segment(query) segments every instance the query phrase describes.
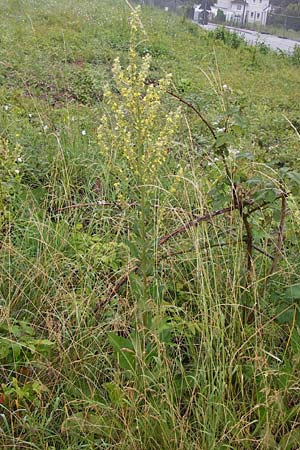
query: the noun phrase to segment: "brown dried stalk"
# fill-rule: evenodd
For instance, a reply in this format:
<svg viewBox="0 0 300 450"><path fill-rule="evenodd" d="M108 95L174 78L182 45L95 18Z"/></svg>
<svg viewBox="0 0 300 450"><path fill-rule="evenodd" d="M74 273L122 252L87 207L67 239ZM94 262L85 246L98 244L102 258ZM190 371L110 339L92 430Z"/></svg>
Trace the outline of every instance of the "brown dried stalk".
<svg viewBox="0 0 300 450"><path fill-rule="evenodd" d="M276 269L280 258L282 254L282 249L284 238L284 234L285 224L287 212L287 194L286 192L282 192L281 199L281 214L277 240L276 247L276 251L269 273L267 277L267 280L272 276Z"/></svg>
<svg viewBox="0 0 300 450"><path fill-rule="evenodd" d="M105 306L118 292L122 286L126 283L131 273L137 272L138 268L139 270L139 265L136 265L129 269L127 273L123 275L111 289L109 293L106 298L101 301L97 302L95 309L94 308L94 313L97 313L101 307Z"/></svg>
<svg viewBox="0 0 300 450"><path fill-rule="evenodd" d="M248 272L251 277L255 275L255 271L253 259L253 242L252 231L251 226L248 220L249 215L242 213L241 215L244 225L246 232L246 237L245 241L247 245L247 252L248 268Z"/></svg>
<svg viewBox="0 0 300 450"><path fill-rule="evenodd" d="M193 220L187 223L176 229L172 232L166 235L160 239L159 244L161 245L165 244L168 240L177 235L184 232L193 227L204 221L208 221L217 216L232 212L233 210L238 209L238 206L234 205L215 211L211 213L208 213Z"/></svg>
<svg viewBox="0 0 300 450"><path fill-rule="evenodd" d="M168 94L175 98L180 102L186 105L187 106L196 113L201 120L206 126L209 130L214 138L215 139L216 139L216 135L214 130L212 126L200 111L191 103L187 101L177 94L173 92L169 91L167 91Z"/></svg>

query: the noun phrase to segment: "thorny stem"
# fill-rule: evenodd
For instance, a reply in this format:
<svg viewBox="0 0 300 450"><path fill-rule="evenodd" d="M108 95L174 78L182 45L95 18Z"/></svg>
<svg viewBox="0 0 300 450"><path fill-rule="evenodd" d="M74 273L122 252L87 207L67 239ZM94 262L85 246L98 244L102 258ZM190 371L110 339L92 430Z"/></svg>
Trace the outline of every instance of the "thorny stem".
<svg viewBox="0 0 300 450"><path fill-rule="evenodd" d="M184 232L193 227L204 221L208 221L214 217L228 213L229 213L238 208L236 205L231 205L233 206L228 207L215 211L211 213L208 213L193 220L187 223L176 229L172 232L164 236L160 239L159 244L161 245L165 244L168 240L177 235Z"/></svg>
<svg viewBox="0 0 300 450"><path fill-rule="evenodd" d="M276 251L269 273L267 277L267 280L272 276L276 269L281 255L282 253L282 249L284 238L284 231L287 212L287 196L286 192L282 192L281 199L281 214L279 227L278 232L278 236L276 246Z"/></svg>
<svg viewBox="0 0 300 450"><path fill-rule="evenodd" d="M105 306L105 304L109 302L118 292L122 286L126 283L130 274L135 272L139 269L139 265L136 265L129 269L127 273L123 275L111 289L109 293L106 298L102 301L99 301L96 305L95 310L94 308L94 313L97 313L101 307Z"/></svg>
<svg viewBox="0 0 300 450"><path fill-rule="evenodd" d="M206 126L209 130L214 138L215 139L217 138L214 130L212 126L200 111L191 103L187 101L177 94L173 93L175 92L167 91L168 94L175 98L179 101L187 106L196 113L201 120Z"/></svg>
<svg viewBox="0 0 300 450"><path fill-rule="evenodd" d="M253 242L252 231L251 226L248 219L249 215L244 213L243 212L241 216L243 221L246 232L247 255L248 265L248 273L249 273L251 277L255 275L255 271L253 259Z"/></svg>

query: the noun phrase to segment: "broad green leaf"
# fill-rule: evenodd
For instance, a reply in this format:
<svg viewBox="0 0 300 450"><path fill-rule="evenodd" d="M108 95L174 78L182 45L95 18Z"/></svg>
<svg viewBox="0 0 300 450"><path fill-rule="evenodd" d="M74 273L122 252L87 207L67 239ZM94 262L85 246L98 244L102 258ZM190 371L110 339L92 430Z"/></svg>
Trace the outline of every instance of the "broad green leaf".
<svg viewBox="0 0 300 450"><path fill-rule="evenodd" d="M300 184L300 173L292 171L290 172L288 172L287 175L289 179L297 183L298 184Z"/></svg>
<svg viewBox="0 0 300 450"><path fill-rule="evenodd" d="M223 146L228 144L232 144L234 140L234 137L231 135L227 133L224 133L218 136L217 137L215 144L214 144L216 148L219 148Z"/></svg>
<svg viewBox="0 0 300 450"><path fill-rule="evenodd" d="M134 348L132 343L130 339L119 336L116 333L110 332L108 336L108 340L113 347L115 355L119 364L122 369L127 370L134 371L136 363L136 357Z"/></svg>
<svg viewBox="0 0 300 450"><path fill-rule="evenodd" d="M270 203L274 201L276 198L276 194L274 190L272 189L262 189L258 191L253 195L253 199L257 202L263 201L266 202Z"/></svg>
<svg viewBox="0 0 300 450"><path fill-rule="evenodd" d="M108 392L109 398L112 403L117 406L121 406L124 402L124 394L121 388L115 383L113 382L103 383L102 385L107 392Z"/></svg>
<svg viewBox="0 0 300 450"><path fill-rule="evenodd" d="M14 360L18 360L20 356L21 352L22 345L16 342L12 342L14 343L11 343L11 347L13 358Z"/></svg>
<svg viewBox="0 0 300 450"><path fill-rule="evenodd" d="M0 343L0 360L3 359L4 359L9 355L10 351L10 345L6 340L2 340L1 338Z"/></svg>
<svg viewBox="0 0 300 450"><path fill-rule="evenodd" d="M64 420L61 426L61 433L71 432L76 434L81 435L84 429L84 433L92 433L99 436L109 437L110 438L122 430L122 426L115 416L107 415L105 411L99 411L99 414L94 413L90 413L80 412L76 413Z"/></svg>
<svg viewBox="0 0 300 450"><path fill-rule="evenodd" d="M286 290L285 294L285 298L295 300L300 300L300 284L296 284L291 286Z"/></svg>

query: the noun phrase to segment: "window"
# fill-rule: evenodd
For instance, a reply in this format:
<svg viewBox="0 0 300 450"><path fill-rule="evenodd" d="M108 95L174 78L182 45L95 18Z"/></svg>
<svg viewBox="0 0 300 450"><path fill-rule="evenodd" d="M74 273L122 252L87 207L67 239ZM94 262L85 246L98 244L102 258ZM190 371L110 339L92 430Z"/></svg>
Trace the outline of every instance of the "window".
<svg viewBox="0 0 300 450"><path fill-rule="evenodd" d="M242 9L242 5L238 4L237 6L237 10L241 10Z"/></svg>
<svg viewBox="0 0 300 450"><path fill-rule="evenodd" d="M254 12L251 12L251 18L255 17L254 16Z"/></svg>
<svg viewBox="0 0 300 450"><path fill-rule="evenodd" d="M257 13L257 19L261 18L260 17L260 13Z"/></svg>

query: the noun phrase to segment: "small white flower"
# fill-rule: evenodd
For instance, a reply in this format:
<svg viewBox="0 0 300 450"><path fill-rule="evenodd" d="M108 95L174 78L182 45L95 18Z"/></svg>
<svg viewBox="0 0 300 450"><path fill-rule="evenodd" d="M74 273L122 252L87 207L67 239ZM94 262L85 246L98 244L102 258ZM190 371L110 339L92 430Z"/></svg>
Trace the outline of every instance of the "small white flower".
<svg viewBox="0 0 300 450"><path fill-rule="evenodd" d="M32 114L30 112L28 115L29 118L32 118Z"/></svg>
<svg viewBox="0 0 300 450"><path fill-rule="evenodd" d="M17 176L20 172L17 168L15 171L15 174L17 174Z"/></svg>
<svg viewBox="0 0 300 450"><path fill-rule="evenodd" d="M9 106L7 105L5 105L4 108L5 111L8 111L9 110Z"/></svg>
<svg viewBox="0 0 300 450"><path fill-rule="evenodd" d="M85 136L86 134L86 130L82 130L81 133L82 136Z"/></svg>
<svg viewBox="0 0 300 450"><path fill-rule="evenodd" d="M231 146L230 146L228 150L228 153L231 155L235 156L239 154L240 153L239 150L236 149Z"/></svg>
<svg viewBox="0 0 300 450"><path fill-rule="evenodd" d="M225 92L228 88L228 85L227 84L223 84L223 89Z"/></svg>
<svg viewBox="0 0 300 450"><path fill-rule="evenodd" d="M48 126L46 125L44 125L43 130L46 132L48 130Z"/></svg>
<svg viewBox="0 0 300 450"><path fill-rule="evenodd" d="M21 163L22 161L23 163L23 159L20 157L18 157L17 160L17 162Z"/></svg>

